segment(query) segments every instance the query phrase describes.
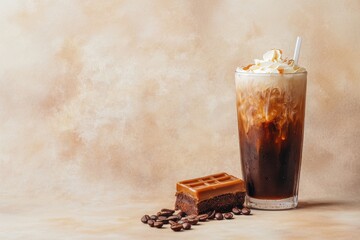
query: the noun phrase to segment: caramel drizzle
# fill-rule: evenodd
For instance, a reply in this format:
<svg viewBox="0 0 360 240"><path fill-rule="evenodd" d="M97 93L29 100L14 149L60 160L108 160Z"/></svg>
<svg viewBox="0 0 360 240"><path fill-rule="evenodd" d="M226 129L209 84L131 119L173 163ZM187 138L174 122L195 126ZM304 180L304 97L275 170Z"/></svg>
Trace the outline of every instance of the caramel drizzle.
<svg viewBox="0 0 360 240"><path fill-rule="evenodd" d="M249 64L249 65L242 68L242 69L246 71L247 70L254 65L256 64Z"/></svg>

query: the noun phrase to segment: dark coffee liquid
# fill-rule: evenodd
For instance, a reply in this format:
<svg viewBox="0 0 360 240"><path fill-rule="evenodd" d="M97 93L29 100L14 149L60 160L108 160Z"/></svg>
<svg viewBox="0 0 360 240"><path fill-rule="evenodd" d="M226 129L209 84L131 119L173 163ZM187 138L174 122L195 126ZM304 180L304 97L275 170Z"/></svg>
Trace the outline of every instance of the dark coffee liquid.
<svg viewBox="0 0 360 240"><path fill-rule="evenodd" d="M260 199L280 199L292 197L297 194L297 190L300 170L302 148L303 130L303 120L291 121L282 129L279 129L275 121L263 122L249 127L246 132L240 119L239 126L240 147L242 160L242 170L243 176L247 185L247 192L248 196Z"/></svg>

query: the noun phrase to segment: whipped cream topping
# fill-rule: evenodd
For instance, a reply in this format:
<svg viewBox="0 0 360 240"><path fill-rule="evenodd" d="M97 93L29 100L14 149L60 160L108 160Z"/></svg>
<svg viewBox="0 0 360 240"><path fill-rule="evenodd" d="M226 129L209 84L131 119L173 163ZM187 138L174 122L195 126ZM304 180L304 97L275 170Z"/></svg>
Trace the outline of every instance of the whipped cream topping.
<svg viewBox="0 0 360 240"><path fill-rule="evenodd" d="M284 60L282 57L282 50L278 49L272 49L264 54L262 60L260 59L255 59L254 62L256 63L243 67L239 67L237 68L237 72L243 72L264 73L289 73L306 72L306 69L297 65L295 65L294 60L285 58Z"/></svg>

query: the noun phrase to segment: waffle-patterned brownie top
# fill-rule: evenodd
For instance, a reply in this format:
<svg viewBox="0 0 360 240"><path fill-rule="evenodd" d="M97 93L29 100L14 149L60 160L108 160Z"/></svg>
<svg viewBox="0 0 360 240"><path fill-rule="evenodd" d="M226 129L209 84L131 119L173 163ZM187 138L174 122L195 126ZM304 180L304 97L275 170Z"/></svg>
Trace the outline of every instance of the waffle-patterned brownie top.
<svg viewBox="0 0 360 240"><path fill-rule="evenodd" d="M244 181L240 179L226 173L220 173L198 178L181 181L177 183L177 193L185 193L196 199L200 201L212 198L223 194L241 192L245 192L245 186Z"/></svg>

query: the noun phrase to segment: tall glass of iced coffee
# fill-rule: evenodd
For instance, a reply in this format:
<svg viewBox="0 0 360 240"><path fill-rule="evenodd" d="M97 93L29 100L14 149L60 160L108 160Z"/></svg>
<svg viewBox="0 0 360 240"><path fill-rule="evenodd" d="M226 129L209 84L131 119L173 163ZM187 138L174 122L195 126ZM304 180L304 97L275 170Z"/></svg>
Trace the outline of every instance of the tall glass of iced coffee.
<svg viewBox="0 0 360 240"><path fill-rule="evenodd" d="M252 208L263 209L287 209L296 208L298 201L298 193L303 137L307 73L305 69L296 65L293 60L283 59L281 50L275 49L264 54L262 61L257 59L254 64L237 69L235 75L237 103L238 128L239 132L242 172L247 188L247 205Z"/></svg>

